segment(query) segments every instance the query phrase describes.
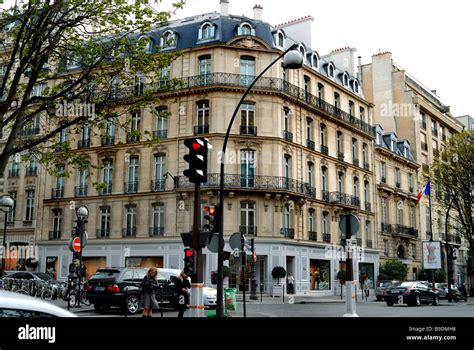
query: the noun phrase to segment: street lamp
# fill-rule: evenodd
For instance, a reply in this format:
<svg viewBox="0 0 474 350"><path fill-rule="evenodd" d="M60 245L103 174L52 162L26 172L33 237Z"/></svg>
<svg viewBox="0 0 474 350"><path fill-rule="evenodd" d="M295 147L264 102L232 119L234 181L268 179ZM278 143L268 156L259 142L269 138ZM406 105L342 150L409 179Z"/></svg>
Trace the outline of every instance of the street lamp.
<svg viewBox="0 0 474 350"><path fill-rule="evenodd" d="M448 228L449 212L454 202L454 200L462 189L462 188L463 187L459 188L455 194L451 199L448 207L446 212L445 227L445 244L447 267L447 271L448 293L448 302L452 302L451 288L450 263L452 264L452 259L453 258L449 259L449 251L448 232Z"/></svg>
<svg viewBox="0 0 474 350"><path fill-rule="evenodd" d="M3 239L2 265L1 274L0 272L0 277L3 277L5 269L5 257L7 249L6 239L7 225L7 216L10 211L14 206L14 200L11 196L7 195L2 195L0 198L0 211L4 212L5 214L4 222ZM5 209L2 208L7 208Z"/></svg>
<svg viewBox="0 0 474 350"><path fill-rule="evenodd" d="M82 264L82 252L84 245L85 247L85 242L83 242L85 229L85 224L88 218L89 212L88 208L85 206L81 206L76 209L77 223L77 233L79 234L80 240L79 263L78 290L78 294L76 300L78 307L80 307L81 299L81 279L83 271Z"/></svg>
<svg viewBox="0 0 474 350"><path fill-rule="evenodd" d="M303 63L303 55L297 50L298 44L294 44L280 55L257 76L249 86L241 98L235 109L228 126L224 141L221 155L220 182L219 203L221 208L224 208L224 177L225 155L227 144L232 126L241 105L250 91L259 79L277 62L284 56L283 69L298 69L302 67ZM217 292L217 296L216 317L224 317L223 298L223 266L224 234L224 210L219 211L221 216L218 239L218 249Z"/></svg>

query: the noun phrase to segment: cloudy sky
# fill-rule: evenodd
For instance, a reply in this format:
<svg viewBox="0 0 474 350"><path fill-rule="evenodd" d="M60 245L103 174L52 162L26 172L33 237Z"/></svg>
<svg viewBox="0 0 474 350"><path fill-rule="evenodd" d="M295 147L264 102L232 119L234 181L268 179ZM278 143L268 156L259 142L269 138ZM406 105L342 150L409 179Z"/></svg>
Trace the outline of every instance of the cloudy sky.
<svg viewBox="0 0 474 350"><path fill-rule="evenodd" d="M454 116L469 114L474 117L474 69L469 68L474 57L474 27L472 23L472 8L469 0L446 0L342 0L321 1L311 0L230 0L230 14L253 16L253 8L256 3L263 7L263 19L273 25L308 15L314 16L312 39L314 48L322 55L334 49L348 46L358 48L357 54L362 56L363 63L370 62L371 56L379 51L391 51L396 62L431 90L436 90L443 103L450 106ZM187 0L185 8L176 13L175 19L219 10L219 0Z"/></svg>

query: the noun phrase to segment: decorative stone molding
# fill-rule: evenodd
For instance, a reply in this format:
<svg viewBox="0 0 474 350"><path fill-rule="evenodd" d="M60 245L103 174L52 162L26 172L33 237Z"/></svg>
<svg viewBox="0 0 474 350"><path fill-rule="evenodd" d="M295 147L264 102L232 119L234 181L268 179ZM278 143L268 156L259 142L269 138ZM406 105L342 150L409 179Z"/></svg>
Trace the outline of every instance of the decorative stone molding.
<svg viewBox="0 0 474 350"><path fill-rule="evenodd" d="M236 151L239 151L243 149L257 149L260 153L262 146L262 142L253 140L234 140Z"/></svg>
<svg viewBox="0 0 474 350"><path fill-rule="evenodd" d="M265 50L269 49L268 45L266 45L263 41L258 39L258 38L250 36L248 36L243 38L241 37L237 38L234 40L228 43L228 45L234 47L238 48L242 48L256 50Z"/></svg>
<svg viewBox="0 0 474 350"><path fill-rule="evenodd" d="M329 164L327 160L325 159L321 159L321 166L325 166L327 169L329 166Z"/></svg>
<svg viewBox="0 0 474 350"><path fill-rule="evenodd" d="M141 152L141 150L135 147L133 147L131 148L126 150L126 154L128 154L132 156L135 155L139 155Z"/></svg>
<svg viewBox="0 0 474 350"><path fill-rule="evenodd" d="M264 199L264 211L267 212L271 197L271 194L266 193Z"/></svg>
<svg viewBox="0 0 474 350"><path fill-rule="evenodd" d="M154 147L153 146L152 152L153 154L162 153L167 153L167 148L166 146L162 144L159 144Z"/></svg>

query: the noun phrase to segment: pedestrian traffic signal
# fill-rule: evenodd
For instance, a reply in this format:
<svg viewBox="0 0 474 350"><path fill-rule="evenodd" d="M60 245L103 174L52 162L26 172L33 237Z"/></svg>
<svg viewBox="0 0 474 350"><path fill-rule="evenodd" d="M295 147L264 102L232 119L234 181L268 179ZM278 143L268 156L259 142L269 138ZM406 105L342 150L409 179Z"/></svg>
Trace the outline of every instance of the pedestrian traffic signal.
<svg viewBox="0 0 474 350"><path fill-rule="evenodd" d="M203 183L207 182L208 143L208 140L205 138L191 138L184 141L185 146L189 149L189 153L184 156L184 160L189 164L189 169L183 171L183 175L187 177L191 183Z"/></svg>
<svg viewBox="0 0 474 350"><path fill-rule="evenodd" d="M204 210L207 214L203 218L208 221L208 223L204 225L204 229L208 231L209 232L215 233L219 232L220 222L220 217L221 213L219 204L215 206L206 206L205 205Z"/></svg>
<svg viewBox="0 0 474 350"><path fill-rule="evenodd" d="M223 260L225 261L230 259L231 252L229 251L223 251Z"/></svg>
<svg viewBox="0 0 474 350"><path fill-rule="evenodd" d="M195 274L196 268L196 253L194 249L190 248L188 248L184 249L184 251L185 256L184 261L184 272L185 272L187 276L192 276Z"/></svg>

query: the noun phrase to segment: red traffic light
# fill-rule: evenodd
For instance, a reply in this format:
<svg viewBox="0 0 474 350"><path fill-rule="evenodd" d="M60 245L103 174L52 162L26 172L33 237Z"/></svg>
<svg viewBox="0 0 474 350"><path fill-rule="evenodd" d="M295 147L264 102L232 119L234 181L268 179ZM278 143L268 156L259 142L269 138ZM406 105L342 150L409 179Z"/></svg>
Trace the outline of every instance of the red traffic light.
<svg viewBox="0 0 474 350"><path fill-rule="evenodd" d="M193 249L185 249L185 257L193 257L194 253Z"/></svg>
<svg viewBox="0 0 474 350"><path fill-rule="evenodd" d="M215 213L215 207L207 206L205 206L204 209L204 211L208 212L210 215L214 215Z"/></svg>
<svg viewBox="0 0 474 350"><path fill-rule="evenodd" d="M192 149L196 152L200 150L201 146L197 141L196 141L192 143Z"/></svg>

